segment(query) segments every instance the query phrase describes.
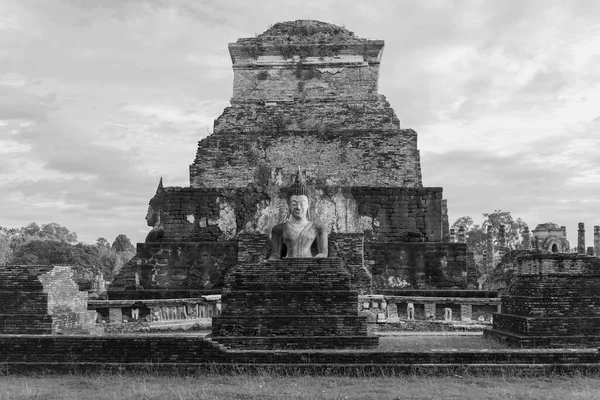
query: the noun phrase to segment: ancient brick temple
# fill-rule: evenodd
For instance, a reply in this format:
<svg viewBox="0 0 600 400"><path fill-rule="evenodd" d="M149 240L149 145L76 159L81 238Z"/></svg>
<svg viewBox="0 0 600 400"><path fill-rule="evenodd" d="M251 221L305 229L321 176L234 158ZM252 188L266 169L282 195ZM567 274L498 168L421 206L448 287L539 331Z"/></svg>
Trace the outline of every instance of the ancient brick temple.
<svg viewBox="0 0 600 400"><path fill-rule="evenodd" d="M199 142L196 158L190 166L190 187L163 187L162 182L150 203L148 221L155 227L146 244L138 244L138 254L122 271L109 290L109 298L189 296L222 288L227 271L236 264L266 260L269 254L269 237L272 227L287 217L286 189L300 166L305 175L311 200L308 218L329 229L329 256L339 258L351 274L353 286L365 292L398 287L400 281L416 289L454 288L464 289L476 281L474 268L467 269L467 246L463 243L450 243L446 207L441 187L423 187L416 131L401 128L398 118L383 95L378 93L378 79L384 41L360 38L344 28L316 21L295 21L276 24L260 35L229 44L234 76L232 102L215 121L214 133Z"/></svg>

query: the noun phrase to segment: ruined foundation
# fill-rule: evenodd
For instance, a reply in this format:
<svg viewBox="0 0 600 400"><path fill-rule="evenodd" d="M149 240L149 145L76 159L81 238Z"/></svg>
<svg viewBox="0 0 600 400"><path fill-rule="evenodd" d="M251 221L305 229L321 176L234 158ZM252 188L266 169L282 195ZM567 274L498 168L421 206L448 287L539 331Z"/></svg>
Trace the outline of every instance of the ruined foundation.
<svg viewBox="0 0 600 400"><path fill-rule="evenodd" d="M213 317L212 339L231 348L278 349L355 348L369 348L377 346L379 338L367 335L367 317L357 315L358 292L351 289L350 274L341 265L341 260L334 258L317 259L284 259L253 264L240 265L231 272L222 299L226 306L219 317Z"/></svg>

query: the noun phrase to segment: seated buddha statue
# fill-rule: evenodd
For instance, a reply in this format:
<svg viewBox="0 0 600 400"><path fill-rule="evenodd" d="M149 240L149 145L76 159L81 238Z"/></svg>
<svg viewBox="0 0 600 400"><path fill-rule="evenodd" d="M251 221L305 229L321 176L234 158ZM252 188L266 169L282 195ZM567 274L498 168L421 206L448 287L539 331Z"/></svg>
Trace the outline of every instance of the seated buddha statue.
<svg viewBox="0 0 600 400"><path fill-rule="evenodd" d="M312 222L307 219L307 212L309 208L308 192L300 170L299 168L295 180L288 193L288 200L289 216L286 221L273 227L271 234L272 251L269 260L281 259L284 245L286 249L285 258L313 258L311 247L316 241L317 253L314 257L319 258L327 257L328 253L328 238L326 229L319 224Z"/></svg>

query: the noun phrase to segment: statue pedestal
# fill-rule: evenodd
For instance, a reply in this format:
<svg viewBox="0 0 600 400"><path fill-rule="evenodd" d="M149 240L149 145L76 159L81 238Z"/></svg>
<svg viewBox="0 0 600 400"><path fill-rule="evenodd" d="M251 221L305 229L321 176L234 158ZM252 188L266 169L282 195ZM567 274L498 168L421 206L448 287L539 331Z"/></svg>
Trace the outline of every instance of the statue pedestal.
<svg viewBox="0 0 600 400"><path fill-rule="evenodd" d="M213 340L233 348L275 349L344 348L369 348L377 346L379 338L367 335L367 318L358 314L358 292L351 289L351 275L342 267L340 258L303 259L285 259L254 264L242 264L234 268L227 277L222 299L223 308L221 316L213 318Z"/></svg>

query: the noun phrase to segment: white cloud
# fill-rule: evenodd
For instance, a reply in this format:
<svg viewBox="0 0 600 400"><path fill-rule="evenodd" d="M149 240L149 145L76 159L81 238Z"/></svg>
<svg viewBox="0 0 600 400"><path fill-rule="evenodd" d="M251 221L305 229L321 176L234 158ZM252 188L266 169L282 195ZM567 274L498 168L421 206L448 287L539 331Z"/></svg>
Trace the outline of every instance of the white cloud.
<svg viewBox="0 0 600 400"><path fill-rule="evenodd" d="M75 0L35 1L5 0L0 6L0 152L0 189L4 194L0 219L13 226L54 220L78 232L83 241L127 232L138 242L145 236L144 213L161 175L167 185L187 185L187 168L194 158L197 141L206 135L231 96L233 75L226 45L240 37L250 37L278 21L311 18L345 25L358 35L387 41L379 85L405 126L418 130L425 185L444 186L451 213L476 215L501 207L534 222L552 220L571 227L580 219L597 218L598 178L598 124L600 97L600 29L600 7L595 2L523 1L423 2L408 1L356 2L349 8L336 1L281 1L99 0L91 2ZM23 213L23 203L34 204Z"/></svg>

